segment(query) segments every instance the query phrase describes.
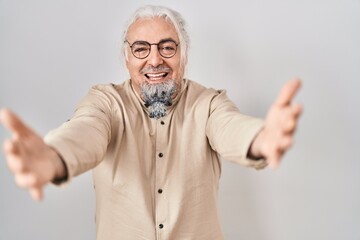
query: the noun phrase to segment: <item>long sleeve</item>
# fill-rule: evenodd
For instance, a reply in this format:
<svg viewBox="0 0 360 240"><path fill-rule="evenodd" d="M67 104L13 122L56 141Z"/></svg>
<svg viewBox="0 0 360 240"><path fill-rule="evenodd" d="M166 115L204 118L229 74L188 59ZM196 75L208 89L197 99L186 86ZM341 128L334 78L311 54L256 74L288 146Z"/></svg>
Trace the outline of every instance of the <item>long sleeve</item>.
<svg viewBox="0 0 360 240"><path fill-rule="evenodd" d="M66 165L68 172L68 181L73 177L93 168L102 161L111 137L111 125L112 107L113 103L111 94L107 91L103 91L104 86L95 86L90 90L88 94L80 103L77 108L73 117L58 128L48 133L45 138L45 142L56 150L60 154Z"/></svg>
<svg viewBox="0 0 360 240"><path fill-rule="evenodd" d="M206 133L211 147L225 159L250 167L258 169L264 168L267 164L264 160L257 160L249 159L247 155L251 144L253 140L263 126L263 120L241 114L236 106L226 95L226 91L219 91L217 95L212 100L210 110L210 114L206 128Z"/></svg>

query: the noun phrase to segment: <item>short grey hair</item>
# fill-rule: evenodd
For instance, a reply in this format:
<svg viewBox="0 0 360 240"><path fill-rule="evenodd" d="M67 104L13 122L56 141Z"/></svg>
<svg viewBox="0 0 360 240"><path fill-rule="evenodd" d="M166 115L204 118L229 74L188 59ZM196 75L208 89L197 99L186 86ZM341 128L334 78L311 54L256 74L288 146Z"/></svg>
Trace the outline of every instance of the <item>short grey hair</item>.
<svg viewBox="0 0 360 240"><path fill-rule="evenodd" d="M178 35L180 43L181 64L183 68L185 68L185 64L187 60L187 56L188 50L190 44L190 40L188 34L186 30L186 25L185 21L179 12L163 6L146 5L136 10L127 23L123 34L122 43L122 47L121 51L126 61L128 60L127 43L125 42L127 37L128 31L131 25L137 21L137 20L142 19L160 17L173 24Z"/></svg>

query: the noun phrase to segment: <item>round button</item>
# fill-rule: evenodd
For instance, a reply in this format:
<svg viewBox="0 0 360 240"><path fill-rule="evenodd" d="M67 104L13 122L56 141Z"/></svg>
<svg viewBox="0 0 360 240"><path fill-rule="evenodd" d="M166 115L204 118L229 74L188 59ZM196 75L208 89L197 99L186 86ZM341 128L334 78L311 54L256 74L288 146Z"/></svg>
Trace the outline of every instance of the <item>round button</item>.
<svg viewBox="0 0 360 240"><path fill-rule="evenodd" d="M161 125L164 125L166 123L163 121L161 121Z"/></svg>
<svg viewBox="0 0 360 240"><path fill-rule="evenodd" d="M159 153L159 155L158 155L160 158L163 157L163 153Z"/></svg>
<svg viewBox="0 0 360 240"><path fill-rule="evenodd" d="M164 191L162 189L158 189L158 193L160 194Z"/></svg>
<svg viewBox="0 0 360 240"><path fill-rule="evenodd" d="M161 229L165 226L163 224L159 224L159 228Z"/></svg>

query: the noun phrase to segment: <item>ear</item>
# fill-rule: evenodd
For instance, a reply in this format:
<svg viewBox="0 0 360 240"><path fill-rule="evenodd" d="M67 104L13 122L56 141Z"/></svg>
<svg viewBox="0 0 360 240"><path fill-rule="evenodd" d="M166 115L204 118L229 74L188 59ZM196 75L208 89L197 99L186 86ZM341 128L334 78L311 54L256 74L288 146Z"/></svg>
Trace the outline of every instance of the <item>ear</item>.
<svg viewBox="0 0 360 240"><path fill-rule="evenodd" d="M184 62L184 69L186 65L187 65L188 61L188 46L186 49L185 55L184 59L185 57Z"/></svg>
<svg viewBox="0 0 360 240"><path fill-rule="evenodd" d="M129 70L129 63L130 65L129 60L129 56L127 55L128 53L123 52L122 57L123 62L123 66L128 70Z"/></svg>
<svg viewBox="0 0 360 240"><path fill-rule="evenodd" d="M181 63L181 67L183 72L185 73L186 66L188 62L188 57L186 53L185 56Z"/></svg>
<svg viewBox="0 0 360 240"><path fill-rule="evenodd" d="M121 57L123 64L124 68L125 66L128 71L129 69L129 55L128 57L129 52L126 52L129 50L124 46L126 45L122 45L121 53Z"/></svg>

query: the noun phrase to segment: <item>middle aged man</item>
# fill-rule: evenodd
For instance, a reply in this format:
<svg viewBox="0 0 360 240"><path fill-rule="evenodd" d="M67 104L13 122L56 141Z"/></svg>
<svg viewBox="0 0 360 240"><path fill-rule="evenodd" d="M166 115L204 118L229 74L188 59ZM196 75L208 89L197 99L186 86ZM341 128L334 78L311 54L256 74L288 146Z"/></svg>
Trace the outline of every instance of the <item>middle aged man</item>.
<svg viewBox="0 0 360 240"><path fill-rule="evenodd" d="M124 35L124 55L131 79L120 84L98 85L93 87L78 106L73 118L46 136L45 141L9 110L3 109L0 116L3 124L13 132L13 137L3 144L9 167L14 174L18 185L29 190L34 199L42 199L42 189L48 182L61 183L70 181L72 177L94 168L93 174L97 201L96 210L97 240L125 239L191 239L202 240L223 239L218 214L218 192L221 164L219 157L258 169L268 165L277 166L284 152L290 147L301 109L300 105L290 104L300 85L300 81L296 80L287 83L270 109L264 121L240 114L239 110L227 97L225 92L206 88L184 77L189 39L185 29L184 21L177 12L164 7L146 6L137 10L129 22Z"/></svg>

